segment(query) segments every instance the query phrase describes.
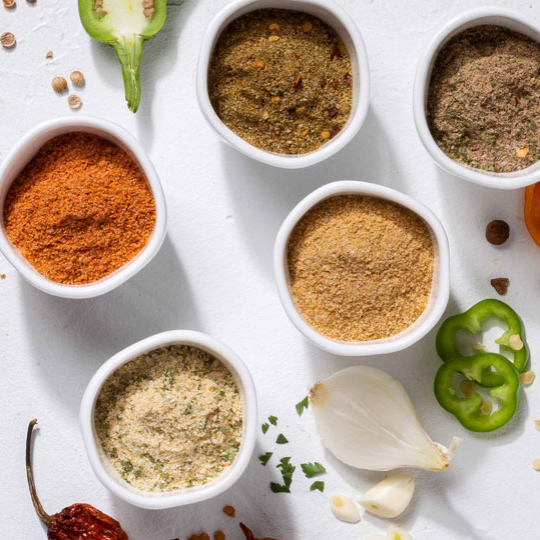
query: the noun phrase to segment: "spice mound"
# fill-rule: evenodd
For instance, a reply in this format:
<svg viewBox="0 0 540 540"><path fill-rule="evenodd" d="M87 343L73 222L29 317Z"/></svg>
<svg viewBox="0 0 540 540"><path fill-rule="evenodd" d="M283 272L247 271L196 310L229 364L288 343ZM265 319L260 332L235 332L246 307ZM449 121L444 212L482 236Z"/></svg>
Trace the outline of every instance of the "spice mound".
<svg viewBox="0 0 540 540"><path fill-rule="evenodd" d="M540 45L526 36L502 27L488 25L471 28L452 38L441 50L434 65L428 96L428 120L432 134L440 148L453 159L470 167L496 173L506 173L524 169L537 162L540 151Z"/></svg>
<svg viewBox="0 0 540 540"><path fill-rule="evenodd" d="M55 137L45 144L17 177L9 189L4 207L4 223L8 238L33 267L46 278L59 283L78 285L97 281L125 265L143 249L149 240L155 225L156 215L155 202L148 182L136 163L125 151L113 143L95 135L76 132Z"/></svg>
<svg viewBox="0 0 540 540"><path fill-rule="evenodd" d="M296 11L276 9L260 9L241 16L230 24L220 36L211 60L208 77L208 89L211 102L217 114L227 127L250 144L270 152L285 154L303 154L316 150L341 131L350 117L353 99L352 88L352 65L349 53L340 36L328 25L312 15Z"/></svg>
<svg viewBox="0 0 540 540"><path fill-rule="evenodd" d="M322 201L303 216L294 229L288 243L288 267L291 293L300 315L318 332L332 339L347 342L356 342L386 338L398 334L413 324L426 308L431 292L434 268L434 249L429 229L420 217L403 206L381 199L366 196L340 195Z"/></svg>
<svg viewBox="0 0 540 540"><path fill-rule="evenodd" d="M218 359L197 348L181 345L174 345L157 349L136 358L116 370L103 385L96 403L94 422L103 456L123 479L135 488L147 492L171 492L208 483L224 473L232 464L241 445L243 429L243 402L232 374Z"/></svg>

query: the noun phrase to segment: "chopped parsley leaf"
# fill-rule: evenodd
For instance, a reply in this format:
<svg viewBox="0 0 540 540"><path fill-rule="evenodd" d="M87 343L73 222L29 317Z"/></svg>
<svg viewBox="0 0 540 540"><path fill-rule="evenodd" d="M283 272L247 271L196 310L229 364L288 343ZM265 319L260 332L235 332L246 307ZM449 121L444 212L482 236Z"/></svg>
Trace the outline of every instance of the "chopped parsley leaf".
<svg viewBox="0 0 540 540"><path fill-rule="evenodd" d="M268 420L272 425L277 426L277 424L278 418L274 416L270 416L268 419Z"/></svg>
<svg viewBox="0 0 540 540"><path fill-rule="evenodd" d="M324 493L325 483L321 481L315 481L310 487L310 491L314 491L317 490Z"/></svg>
<svg viewBox="0 0 540 540"><path fill-rule="evenodd" d="M296 409L298 416L302 416L304 409L308 409L309 405L308 396L306 396L303 400L296 404Z"/></svg>
<svg viewBox="0 0 540 540"><path fill-rule="evenodd" d="M273 454L272 452L267 452L263 455L259 456L259 459L262 465L265 466L267 465Z"/></svg>
<svg viewBox="0 0 540 540"><path fill-rule="evenodd" d="M287 438L282 434L280 433L277 438L276 441L277 444L286 444L289 442Z"/></svg>
<svg viewBox="0 0 540 540"><path fill-rule="evenodd" d="M269 428L269 424L267 423L263 423L262 426L262 430L263 434L266 434Z"/></svg>
<svg viewBox="0 0 540 540"><path fill-rule="evenodd" d="M307 478L311 478L316 475L321 474L326 472L325 468L321 463L316 462L314 463L309 463L301 464L302 470Z"/></svg>

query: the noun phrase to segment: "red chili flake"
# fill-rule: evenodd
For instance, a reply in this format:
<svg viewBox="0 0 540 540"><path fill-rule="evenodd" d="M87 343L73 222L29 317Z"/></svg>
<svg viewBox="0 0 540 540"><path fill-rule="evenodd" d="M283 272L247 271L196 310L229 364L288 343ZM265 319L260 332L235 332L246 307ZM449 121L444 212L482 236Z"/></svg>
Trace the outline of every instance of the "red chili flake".
<svg viewBox="0 0 540 540"><path fill-rule="evenodd" d="M519 104L519 98L516 96L514 96L515 106L518 106Z"/></svg>
<svg viewBox="0 0 540 540"><path fill-rule="evenodd" d="M295 60L300 60L301 58L301 56L297 54L294 55Z"/></svg>
<svg viewBox="0 0 540 540"><path fill-rule="evenodd" d="M330 56L331 59L337 58L341 58L342 56L342 52L339 46L336 45L332 50Z"/></svg>
<svg viewBox="0 0 540 540"><path fill-rule="evenodd" d="M328 110L328 114L330 118L334 118L339 112L339 110L337 107L333 106L330 106Z"/></svg>
<svg viewBox="0 0 540 540"><path fill-rule="evenodd" d="M339 81L334 79L335 80L330 81L330 83L329 83L331 87L336 88L338 85L339 87Z"/></svg>
<svg viewBox="0 0 540 540"><path fill-rule="evenodd" d="M352 84L352 77L350 73L345 73L344 78L344 82L346 86L351 86Z"/></svg>
<svg viewBox="0 0 540 540"><path fill-rule="evenodd" d="M331 135L333 137L335 137L342 129L343 128L339 126L335 126L332 128Z"/></svg>

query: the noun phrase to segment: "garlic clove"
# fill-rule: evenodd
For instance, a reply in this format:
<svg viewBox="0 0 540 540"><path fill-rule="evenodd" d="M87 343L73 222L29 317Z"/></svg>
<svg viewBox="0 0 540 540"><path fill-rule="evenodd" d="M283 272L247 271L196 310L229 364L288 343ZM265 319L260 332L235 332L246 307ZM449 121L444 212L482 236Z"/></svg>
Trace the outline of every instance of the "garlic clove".
<svg viewBox="0 0 540 540"><path fill-rule="evenodd" d="M356 468L382 471L405 467L414 467L438 471L447 468L455 450L456 443L452 444L450 451L431 440L423 428L408 394L400 383L382 370L366 366L357 366L345 369L316 384L310 391L310 399L318 433L325 447L343 462Z"/></svg>
<svg viewBox="0 0 540 540"><path fill-rule="evenodd" d="M415 483L414 479L409 475L398 474L386 478L374 486L365 493L359 501L359 504L364 507L367 511L381 518L394 518L400 515L406 509L410 502L414 493Z"/></svg>
<svg viewBox="0 0 540 540"><path fill-rule="evenodd" d="M335 517L340 520L349 523L355 523L359 522L361 518L359 510L353 500L345 496L339 495L335 495L330 498L330 503L331 509Z"/></svg>
<svg viewBox="0 0 540 540"><path fill-rule="evenodd" d="M395 525L391 525L387 532L387 540L413 540L411 536L407 530L402 527Z"/></svg>

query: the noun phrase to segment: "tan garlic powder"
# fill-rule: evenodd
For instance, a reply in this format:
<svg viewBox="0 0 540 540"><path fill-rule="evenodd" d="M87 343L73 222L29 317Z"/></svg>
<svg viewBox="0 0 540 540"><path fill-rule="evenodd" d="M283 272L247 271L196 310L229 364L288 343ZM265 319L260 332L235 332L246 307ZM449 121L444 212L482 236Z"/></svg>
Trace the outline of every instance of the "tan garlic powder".
<svg viewBox="0 0 540 540"><path fill-rule="evenodd" d="M319 333L336 340L350 342L379 339L395 335L412 325L426 308L431 293L434 265L434 249L429 229L420 217L400 205L384 200L366 196L344 195L328 198L305 214L292 232L288 246L288 263L291 291L297 308L304 319Z"/></svg>
<svg viewBox="0 0 540 540"><path fill-rule="evenodd" d="M243 405L239 390L231 372L217 359L206 352L190 346L174 345L157 349L141 356L122 366L108 378L99 394L95 411L95 427L104 456L123 479L136 488L148 492L167 492L204 484L221 475L233 462L241 444L243 423Z"/></svg>

